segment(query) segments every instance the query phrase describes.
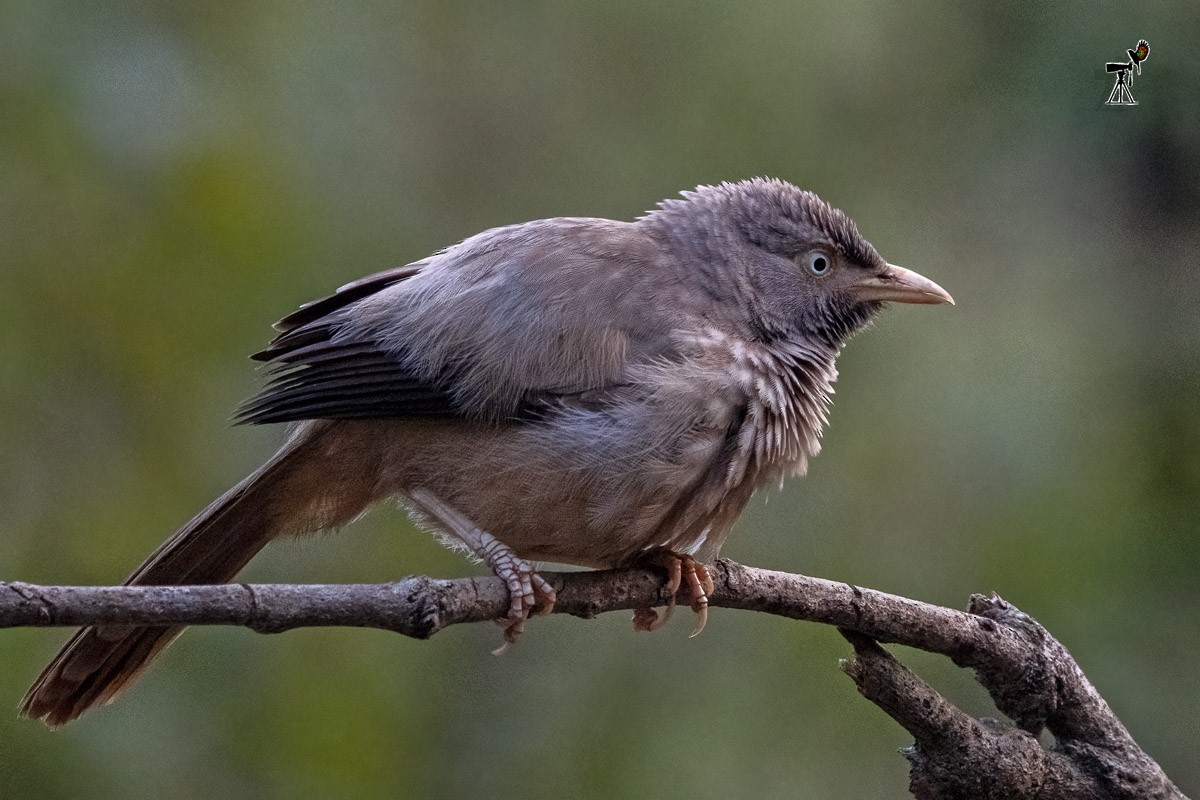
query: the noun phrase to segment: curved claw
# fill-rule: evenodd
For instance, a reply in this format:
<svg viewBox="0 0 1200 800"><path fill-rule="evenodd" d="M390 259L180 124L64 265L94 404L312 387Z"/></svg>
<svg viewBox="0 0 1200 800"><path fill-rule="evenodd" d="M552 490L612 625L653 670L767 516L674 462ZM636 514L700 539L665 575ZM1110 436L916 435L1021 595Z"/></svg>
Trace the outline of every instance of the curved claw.
<svg viewBox="0 0 1200 800"><path fill-rule="evenodd" d="M547 581L535 572L534 572L531 577L535 594L540 596L540 601L535 606L535 613L539 616L544 616L552 613L557 601L557 594L555 588Z"/></svg>
<svg viewBox="0 0 1200 800"><path fill-rule="evenodd" d="M529 563L514 557L511 561L513 570L502 575L498 569L499 576L506 580L510 593L510 609L506 616L495 621L502 627L504 640L500 647L492 651L493 655L503 655L519 638L524 631L526 622L532 613L540 616L550 614L557 601L557 594L552 584L537 574Z"/></svg>
<svg viewBox="0 0 1200 800"><path fill-rule="evenodd" d="M661 615L654 608L639 608L634 611L633 622L635 631L648 632L655 631L663 627L672 617L676 602L673 595Z"/></svg>
<svg viewBox="0 0 1200 800"><path fill-rule="evenodd" d="M715 585L705 565L689 558L689 567L686 571L687 584L692 599L691 608L697 615L697 623L689 638L699 635L704 629L707 623L709 603L708 595L714 591Z"/></svg>
<svg viewBox="0 0 1200 800"><path fill-rule="evenodd" d="M663 567L667 570L668 577L665 587L669 599L662 617L652 608L636 609L633 619L635 631L652 631L661 628L670 618L676 605L678 591L686 584L691 608L698 615L697 623L689 638L698 635L706 627L709 605L708 596L715 588L707 567L690 556L677 554L666 550L660 550L649 555L647 560L652 564Z"/></svg>

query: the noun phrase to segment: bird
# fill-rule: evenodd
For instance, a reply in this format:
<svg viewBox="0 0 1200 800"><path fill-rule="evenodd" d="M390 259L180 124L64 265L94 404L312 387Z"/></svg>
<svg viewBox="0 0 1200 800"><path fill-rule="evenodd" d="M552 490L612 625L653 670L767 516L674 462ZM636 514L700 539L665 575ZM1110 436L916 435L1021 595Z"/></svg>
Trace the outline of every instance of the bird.
<svg viewBox="0 0 1200 800"><path fill-rule="evenodd" d="M566 216L489 229L421 260L356 280L280 319L275 339L253 358L268 365L270 379L236 414L240 424L289 423L279 452L169 537L126 581L127 585L210 584L230 581L272 540L342 527L378 501L394 500L445 543L486 564L508 587L511 605L501 622L506 646L517 639L531 614L550 611L556 591L536 570L546 561L601 569L648 562L665 566L670 596L683 587L702 629L713 584L704 564L713 560L753 493L802 473L819 450L842 347L889 303L953 304L952 296L930 279L885 261L848 216L811 192L774 177L703 185L662 202L632 222ZM37 679L21 703L22 714L58 727L126 689L183 628L98 626L79 629ZM653 630L670 616L649 609L635 611L635 628Z"/></svg>

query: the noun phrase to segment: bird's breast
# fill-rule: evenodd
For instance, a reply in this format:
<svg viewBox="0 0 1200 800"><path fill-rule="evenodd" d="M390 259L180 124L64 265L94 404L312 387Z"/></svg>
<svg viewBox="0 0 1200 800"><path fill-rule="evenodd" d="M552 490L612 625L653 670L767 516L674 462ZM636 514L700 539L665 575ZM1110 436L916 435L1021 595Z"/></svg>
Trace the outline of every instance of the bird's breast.
<svg viewBox="0 0 1200 800"><path fill-rule="evenodd" d="M738 412L734 417L725 482L729 490L748 482L756 488L805 472L808 459L819 452L821 431L825 425L836 375L836 351L801 341L784 340L765 342L750 340L715 329L708 329L692 338L694 345L704 352L714 371L721 373L724 393L737 398Z"/></svg>

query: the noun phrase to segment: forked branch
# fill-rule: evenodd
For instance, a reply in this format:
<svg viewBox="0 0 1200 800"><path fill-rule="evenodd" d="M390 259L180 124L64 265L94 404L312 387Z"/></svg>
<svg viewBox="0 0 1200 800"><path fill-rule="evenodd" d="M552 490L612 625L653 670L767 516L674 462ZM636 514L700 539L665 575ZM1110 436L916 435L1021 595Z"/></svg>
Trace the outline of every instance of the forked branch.
<svg viewBox="0 0 1200 800"><path fill-rule="evenodd" d="M1063 646L1038 623L998 597L973 596L968 611L963 612L829 580L759 569L720 559L711 570L715 585L711 606L768 613L837 626L854 647L854 656L842 664L863 695L912 733L916 743L905 752L911 764L911 792L923 800L947 800L951 798L1031 800L1185 798L1151 758L1142 751ZM377 627L424 640L450 625L496 619L508 610L507 590L493 577L450 580L410 577L395 583L364 585L228 585L149 587L72 587L0 582L0 627L102 625L240 625L266 634L310 626ZM645 568L591 572L542 573L558 590L557 612L588 618L603 612L665 604L662 576ZM973 718L958 709L879 646L880 642L901 644L950 657L959 666L972 668L1010 724ZM1055 737L1054 746L1045 748L1037 737L1044 727Z"/></svg>

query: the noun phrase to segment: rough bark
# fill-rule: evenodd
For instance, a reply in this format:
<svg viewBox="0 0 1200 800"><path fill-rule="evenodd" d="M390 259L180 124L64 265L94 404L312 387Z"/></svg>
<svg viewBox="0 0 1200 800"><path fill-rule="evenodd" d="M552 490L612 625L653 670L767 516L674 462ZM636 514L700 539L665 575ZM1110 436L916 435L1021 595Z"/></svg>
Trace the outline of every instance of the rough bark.
<svg viewBox="0 0 1200 800"><path fill-rule="evenodd" d="M714 563L711 606L757 611L837 626L855 650L842 666L863 695L903 726L916 740L905 752L911 766L911 792L922 800L1010 798L1014 800L1186 798L1139 747L1083 673L1066 649L1033 619L996 596L973 596L965 613L835 581L758 569L723 560ZM244 585L141 587L77 587L0 583L0 627L105 625L241 625L267 634L308 626L377 627L424 640L450 625L496 619L508 610L505 585L493 577L450 580L412 577L394 583L365 585ZM662 575L646 568L590 572L542 573L558 590L557 612L589 618L603 612L665 604ZM969 717L881 648L880 642L901 644L950 657L956 665L972 668L999 708L1014 724ZM1044 727L1055 737L1053 747L1045 748L1037 737Z"/></svg>

